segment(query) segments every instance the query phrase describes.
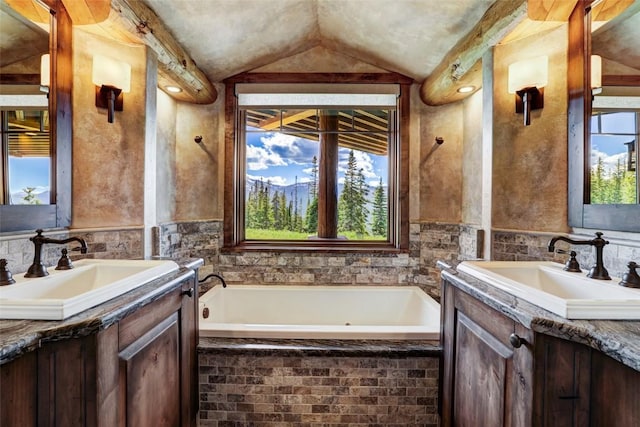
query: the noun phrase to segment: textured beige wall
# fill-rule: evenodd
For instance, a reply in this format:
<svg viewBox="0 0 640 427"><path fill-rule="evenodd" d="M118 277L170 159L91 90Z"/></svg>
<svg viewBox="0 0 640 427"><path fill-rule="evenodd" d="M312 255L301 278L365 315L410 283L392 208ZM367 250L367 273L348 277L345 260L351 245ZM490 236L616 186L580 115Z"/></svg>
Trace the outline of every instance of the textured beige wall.
<svg viewBox="0 0 640 427"><path fill-rule="evenodd" d="M462 215L461 203L462 191L462 166L464 110L462 101L452 104L436 107L423 106L422 110L420 128L420 163L419 167L420 181L420 221L440 221L452 223L460 222ZM444 138L444 144L438 145L435 141L436 136Z"/></svg>
<svg viewBox="0 0 640 427"><path fill-rule="evenodd" d="M493 158L492 209L493 227L503 229L549 231L567 231L567 103L566 76L567 25L544 34L495 47L494 65ZM523 126L523 116L514 113L514 95L507 92L508 66L515 61L543 55L549 55L549 73L548 84L545 88L545 109L532 111L531 126Z"/></svg>
<svg viewBox="0 0 640 427"><path fill-rule="evenodd" d="M482 105L483 101L483 91L482 89L463 101L463 112L464 116L463 131L462 166L462 193L461 197L462 211L462 222L466 224L480 225L482 220L482 172L483 168L482 159L482 148L483 138L482 125L483 109Z"/></svg>
<svg viewBox="0 0 640 427"><path fill-rule="evenodd" d="M162 91L157 89L157 132L156 171L157 169L156 195L157 221L161 223L174 220L176 208L176 194L177 190L176 181L176 128L177 102Z"/></svg>
<svg viewBox="0 0 640 427"><path fill-rule="evenodd" d="M175 126L176 192L175 220L222 219L221 202L223 198L224 188L219 172L224 166L224 160L221 150L224 146L224 139L219 130L224 128L223 104L224 92L220 90L218 101L210 105L197 105L185 103L178 103ZM202 141L199 145L193 140L197 135L202 136Z"/></svg>
<svg viewBox="0 0 640 427"><path fill-rule="evenodd" d="M176 102L161 91L157 91L157 129L145 129L144 92L140 82L144 80L144 48L120 46L76 30L74 59L76 72L74 79L74 153L73 228L139 225L143 223L144 204L144 137L146 131L157 132L156 168L157 178L156 205L158 222L212 219L222 219L224 148L224 87L216 85L220 95L213 105L198 105ZM464 115L476 107L472 104L465 106L461 103L442 107L428 107L421 103L417 94L418 85L414 85L411 104L412 108L410 159L411 194L410 199L412 220L430 220L456 222L461 220L463 129ZM92 52L116 55L132 65L132 92L125 95L124 113L116 113L115 124L107 124L106 112L94 106L94 92L90 73ZM323 48L315 48L255 71L274 72L378 72L383 70ZM434 145L435 136L444 136L445 144L441 146ZM204 136L201 145L193 142L196 135Z"/></svg>
<svg viewBox="0 0 640 427"><path fill-rule="evenodd" d="M119 44L76 30L73 39L74 46L73 65L74 69L73 90L73 188L72 227L77 228L141 225L144 219L144 159L145 137L145 83L146 49L142 47L133 47ZM116 112L114 123L107 123L107 111L95 106L95 87L91 80L92 58L95 53L115 57L132 65L131 92L124 95L124 112Z"/></svg>

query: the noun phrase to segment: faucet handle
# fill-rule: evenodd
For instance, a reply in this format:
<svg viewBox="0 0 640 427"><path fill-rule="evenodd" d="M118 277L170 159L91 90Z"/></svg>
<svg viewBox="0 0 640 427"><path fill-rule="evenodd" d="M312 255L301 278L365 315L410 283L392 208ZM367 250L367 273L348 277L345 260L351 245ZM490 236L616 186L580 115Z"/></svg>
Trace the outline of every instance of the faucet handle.
<svg viewBox="0 0 640 427"><path fill-rule="evenodd" d="M619 283L619 285L627 287L636 288L640 288L640 277L636 271L640 266L635 262L632 261L627 264L629 271L623 275L622 279Z"/></svg>
<svg viewBox="0 0 640 427"><path fill-rule="evenodd" d="M563 270L570 272L581 272L580 266L579 263L576 258L577 254L574 250L568 251L560 249L559 249L555 252L561 254L567 254L567 252L570 256L570 259L567 261Z"/></svg>
<svg viewBox="0 0 640 427"><path fill-rule="evenodd" d="M66 248L63 248L61 252L62 254L60 259L59 260L55 269L58 270L68 270L73 268L73 265L70 258L67 256L68 252Z"/></svg>
<svg viewBox="0 0 640 427"><path fill-rule="evenodd" d="M0 259L0 286L8 285L13 284L15 283L15 279L13 279L12 274L7 267L7 260L3 258L4 259Z"/></svg>

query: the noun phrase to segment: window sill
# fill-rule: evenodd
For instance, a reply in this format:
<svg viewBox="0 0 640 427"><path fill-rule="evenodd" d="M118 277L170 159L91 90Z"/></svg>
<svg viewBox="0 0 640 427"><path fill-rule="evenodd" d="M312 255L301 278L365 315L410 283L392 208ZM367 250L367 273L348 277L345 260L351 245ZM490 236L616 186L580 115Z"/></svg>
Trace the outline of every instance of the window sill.
<svg viewBox="0 0 640 427"><path fill-rule="evenodd" d="M221 252L226 253L251 252L293 252L354 253L382 253L391 254L408 253L407 249L400 249L387 242L366 242L360 241L356 242L336 241L333 240L329 241L246 241L234 246L226 246L221 248Z"/></svg>

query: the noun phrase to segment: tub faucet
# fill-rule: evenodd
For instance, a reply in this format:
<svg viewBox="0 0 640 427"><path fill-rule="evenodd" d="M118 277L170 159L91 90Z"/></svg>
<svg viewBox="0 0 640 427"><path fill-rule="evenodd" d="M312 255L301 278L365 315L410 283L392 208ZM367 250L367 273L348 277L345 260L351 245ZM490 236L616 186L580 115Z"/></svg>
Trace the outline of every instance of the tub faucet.
<svg viewBox="0 0 640 427"><path fill-rule="evenodd" d="M84 239L77 237L72 237L65 239L54 239L46 237L42 235L43 229L37 229L36 231L37 235L29 239L34 245L34 259L32 264L24 276L29 278L36 277L43 277L49 274L41 259L42 251L42 246L45 244L65 244L74 241L78 242L81 245L79 249L82 254L87 254L87 246Z"/></svg>
<svg viewBox="0 0 640 427"><path fill-rule="evenodd" d="M605 245L609 244L609 241L602 239L603 232L595 232L596 237L591 240L575 240L562 236L553 237L548 244L548 248L549 252L555 252L555 243L560 240L575 245L590 245L596 247L596 264L591 268L587 274L587 277L595 279L606 280L612 280L603 264L603 249Z"/></svg>
<svg viewBox="0 0 640 427"><path fill-rule="evenodd" d="M224 289L225 287L226 289L227 285L224 279L221 275L214 273L212 273L197 281L200 283L202 283L209 279L209 278L214 277L218 278L221 282Z"/></svg>

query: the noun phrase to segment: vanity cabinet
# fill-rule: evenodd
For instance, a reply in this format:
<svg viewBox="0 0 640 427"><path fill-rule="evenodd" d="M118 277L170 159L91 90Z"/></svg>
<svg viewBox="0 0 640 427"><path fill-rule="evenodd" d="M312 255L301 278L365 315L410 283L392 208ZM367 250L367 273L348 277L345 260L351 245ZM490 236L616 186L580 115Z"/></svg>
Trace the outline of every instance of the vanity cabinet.
<svg viewBox="0 0 640 427"><path fill-rule="evenodd" d="M533 334L527 329L505 316L491 309L455 287L445 284L443 291L443 351L442 426L525 426L531 418L531 406L533 357L531 345Z"/></svg>
<svg viewBox="0 0 640 427"><path fill-rule="evenodd" d="M474 297L444 280L442 296L443 333L442 394L442 426L547 426L551 427L578 426L628 427L640 425L640 373L585 345L534 332L506 315L490 307Z"/></svg>
<svg viewBox="0 0 640 427"><path fill-rule="evenodd" d="M198 407L197 386L198 382L196 353L197 327L196 311L197 307L195 275L191 274L172 290L156 300L140 308L103 330L81 338L70 338L44 344L38 349L22 356L0 367L1 392L0 397L0 425L5 426L147 426L161 426L180 427L195 426Z"/></svg>

